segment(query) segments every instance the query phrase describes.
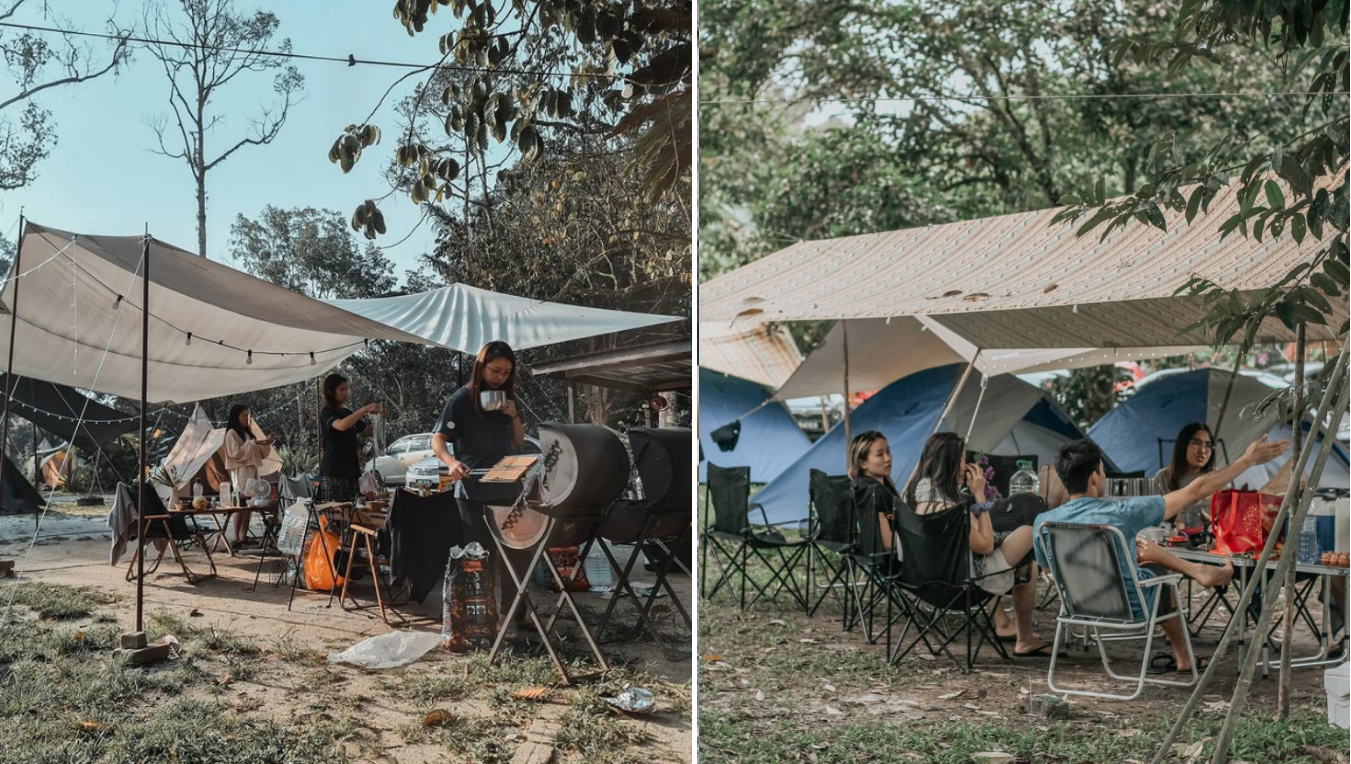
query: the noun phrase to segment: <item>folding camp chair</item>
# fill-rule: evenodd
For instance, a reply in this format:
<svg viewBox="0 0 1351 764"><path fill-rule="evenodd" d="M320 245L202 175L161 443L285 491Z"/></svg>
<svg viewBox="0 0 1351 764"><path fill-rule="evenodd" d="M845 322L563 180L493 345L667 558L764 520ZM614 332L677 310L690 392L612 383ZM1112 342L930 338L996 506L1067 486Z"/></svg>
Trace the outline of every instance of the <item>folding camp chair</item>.
<svg viewBox="0 0 1351 764"><path fill-rule="evenodd" d="M1149 677L1148 672L1155 627L1171 618L1182 618L1180 606L1165 615L1158 615L1159 599L1171 592L1175 603L1181 604L1178 587L1182 574L1171 574L1139 579L1134 564L1122 564L1134 550L1119 529L1105 525L1046 522L1041 525L1035 541L1048 561L1060 594L1061 605L1047 681L1052 692L1112 699L1130 700L1139 696L1147 683L1171 686L1193 686L1197 680L1196 661L1187 629L1182 629L1187 649L1193 656L1190 682ZM1071 626L1086 627L1097 644L1105 670L1114 679L1136 683L1134 691L1128 695L1059 688L1054 683L1056 659L1062 640ZM1121 675L1114 671L1106 652L1104 641L1123 641L1144 639L1143 655L1138 675ZM1151 590L1155 596L1147 601L1145 590ZM1128 599L1131 591L1135 593L1135 605Z"/></svg>
<svg viewBox="0 0 1351 764"><path fill-rule="evenodd" d="M289 552L280 548L280 534L282 522L286 509L298 501L313 499L313 486L309 477L303 474L293 479L282 473L278 479L277 490L278 500L273 522L268 522L255 573L255 579L250 591L256 590L263 567L269 559L280 559L284 562L281 572L272 584L274 588L279 585L295 560L294 555L298 555L300 550ZM269 554L271 550L276 550L276 555ZM295 573L298 569L289 572Z"/></svg>
<svg viewBox="0 0 1351 764"><path fill-rule="evenodd" d="M857 536L854 509L853 480L848 475L830 476L819 470L811 469L810 476L811 521L807 538L807 592L809 603L805 613L812 617L828 595L832 595L845 612L844 623L846 629L850 623L849 604L851 593L841 594L841 589L849 587L847 557L857 550ZM809 600L818 589L814 602ZM813 584L814 572L819 582ZM833 556L839 562L831 562Z"/></svg>
<svg viewBox="0 0 1351 764"><path fill-rule="evenodd" d="M762 506L749 504L750 484L748 467L725 468L709 463L705 514L711 507L713 516L701 533L701 595L711 599L724 585L734 588L734 578L739 578L738 604L743 611L762 597L775 600L780 592L786 589L800 608L807 609L807 597L793 574L795 567L809 546L807 539L789 540L769 522ZM771 579L763 585L751 576L748 568L753 557L766 566ZM710 550L720 575L711 589L704 587ZM759 509L764 523L758 527L751 524L748 516L752 507ZM754 596L747 600L747 583L755 590Z"/></svg>
<svg viewBox="0 0 1351 764"><path fill-rule="evenodd" d="M903 635L888 656L891 661L900 660L922 642L933 655L946 654L964 673L971 670L983 644L990 643L1005 661L1010 658L998 639L992 616L995 605L993 595L980 587L981 580L997 573L975 578L971 574L971 553L969 549L970 512L965 503L935 512L920 514L903 505L898 506L893 516L893 548L900 548L901 566L896 583L908 599L912 611L908 614L918 631L908 644ZM965 666L948 647L963 632L966 637ZM889 606L888 621L890 626L892 615Z"/></svg>
<svg viewBox="0 0 1351 764"><path fill-rule="evenodd" d="M135 536L136 546L126 573L127 582L137 581L137 562L144 549L145 544L153 542L158 548L158 553L153 562L146 566L143 572L146 577L156 572L167 551L171 553L189 583L195 584L218 575L204 532L196 523L196 518L189 514L169 511L151 485L146 484L144 491L146 506L142 508L141 521L137 536L143 536L145 543ZM205 574L193 572L186 563L180 544L198 543L206 556L210 572ZM116 488L128 506L136 506L137 496L131 487L119 482Z"/></svg>
<svg viewBox="0 0 1351 764"><path fill-rule="evenodd" d="M876 482L855 481L853 503L856 520L856 541L854 550L847 557L850 604L846 617L845 630L851 630L856 625L863 624L865 637L869 644L875 644L881 635L874 627L876 615L886 602L886 614L882 631L885 635L888 656L892 639L892 628L903 618L908 630L912 609L909 601L899 587L900 564L894 551L885 545L884 539L888 534L882 523L882 514L891 515L899 503L883 495L888 489Z"/></svg>

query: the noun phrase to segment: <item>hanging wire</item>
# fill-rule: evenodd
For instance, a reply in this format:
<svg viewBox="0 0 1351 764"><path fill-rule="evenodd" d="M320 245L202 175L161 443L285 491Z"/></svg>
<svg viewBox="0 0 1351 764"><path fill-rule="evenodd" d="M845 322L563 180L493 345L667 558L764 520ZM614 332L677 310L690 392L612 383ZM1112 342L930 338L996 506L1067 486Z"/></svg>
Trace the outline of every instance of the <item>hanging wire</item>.
<svg viewBox="0 0 1351 764"><path fill-rule="evenodd" d="M437 64L430 65L374 59L358 59L352 54L341 56L296 53L287 51L190 44L178 41L136 36L63 29L55 27L9 22L0 22L0 28L9 28L27 31L48 33L187 49L201 49L210 51L262 56L286 60L296 60L338 63L348 67L360 65L425 70L436 69L450 71L489 74L502 74L557 78L583 77L624 81L630 81L626 75L611 73L569 72L552 70L477 67L457 65Z"/></svg>
<svg viewBox="0 0 1351 764"><path fill-rule="evenodd" d="M1334 91L1330 93L1320 91L1287 91L1265 92L1260 91L1214 92L1166 92L1103 94L992 95L960 94L943 94L931 96L872 97L768 98L706 100L698 102L702 106L765 104L841 103L913 103L957 101L964 102L999 101L1121 100L1192 98L1234 98L1290 96L1347 95L1349 91Z"/></svg>

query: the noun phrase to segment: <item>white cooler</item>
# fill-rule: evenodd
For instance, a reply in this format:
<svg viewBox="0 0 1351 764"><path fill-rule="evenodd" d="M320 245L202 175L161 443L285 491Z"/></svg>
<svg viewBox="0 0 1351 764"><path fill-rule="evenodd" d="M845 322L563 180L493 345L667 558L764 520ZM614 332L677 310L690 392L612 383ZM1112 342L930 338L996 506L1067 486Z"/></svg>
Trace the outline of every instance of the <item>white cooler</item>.
<svg viewBox="0 0 1351 764"><path fill-rule="evenodd" d="M1351 674L1348 670L1351 664L1344 662L1325 671L1325 688L1327 696L1327 711L1329 723L1345 728L1350 727L1348 696L1351 691L1348 686L1351 682Z"/></svg>

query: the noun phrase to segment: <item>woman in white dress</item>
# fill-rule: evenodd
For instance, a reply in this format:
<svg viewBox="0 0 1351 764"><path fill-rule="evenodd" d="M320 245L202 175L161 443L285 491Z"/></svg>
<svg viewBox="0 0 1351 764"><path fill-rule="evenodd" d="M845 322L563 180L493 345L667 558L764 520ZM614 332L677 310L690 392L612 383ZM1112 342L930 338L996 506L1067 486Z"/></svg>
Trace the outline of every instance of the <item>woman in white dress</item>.
<svg viewBox="0 0 1351 764"><path fill-rule="evenodd" d="M273 437L255 438L250 425L250 412L246 406L237 404L232 407L227 421L224 448L224 460L226 469L230 472L232 487L244 496L252 480L259 478L259 468L269 453L273 441ZM234 541L236 545L245 543L252 512L244 510L236 515Z"/></svg>

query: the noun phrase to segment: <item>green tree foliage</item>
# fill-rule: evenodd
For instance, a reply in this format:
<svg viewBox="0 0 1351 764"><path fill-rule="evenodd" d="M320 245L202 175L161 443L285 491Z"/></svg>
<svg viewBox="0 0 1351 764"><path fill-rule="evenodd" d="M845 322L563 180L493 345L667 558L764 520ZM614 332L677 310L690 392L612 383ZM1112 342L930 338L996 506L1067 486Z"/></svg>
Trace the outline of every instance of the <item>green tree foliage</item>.
<svg viewBox="0 0 1351 764"><path fill-rule="evenodd" d="M267 205L255 221L239 215L231 228L230 253L236 264L253 274L285 288L319 298L366 298L380 296L393 290L396 284L392 264L379 248L369 244L362 249L341 213L329 210L303 209L282 209Z"/></svg>
<svg viewBox="0 0 1351 764"><path fill-rule="evenodd" d="M129 59L130 50L124 38L111 42L109 52L98 52L67 37L57 41L38 31L0 31L0 71L5 72L6 88L0 92L0 190L12 190L25 187L36 179L38 165L49 156L57 142L56 127L50 111L40 106L39 97L44 91L85 82L115 71ZM28 0L13 0L0 6L0 22L12 20Z"/></svg>
<svg viewBox="0 0 1351 764"><path fill-rule="evenodd" d="M1298 244L1309 238L1326 241L1311 259L1268 287L1245 294L1197 276L1177 291L1203 299L1208 311L1197 325L1210 330L1217 346L1237 339L1245 349L1257 342L1268 319L1275 319L1292 331L1298 324L1329 325L1333 317L1346 315L1345 296L1351 264L1347 242L1349 219L1347 169L1351 124L1346 93L1351 84L1346 35L1351 5L1347 0L1278 0L1273 2L1185 0L1167 32L1124 37L1109 44L1103 52L1117 69L1163 70L1180 77L1198 67L1227 67L1236 55L1258 44L1271 50L1269 76L1308 93L1294 114L1296 131L1273 138L1251 125L1207 146L1202 155L1187 155L1166 139L1152 143L1144 168L1150 180L1128 196L1109 199L1102 181L1066 198L1068 206L1054 221L1080 221L1078 234L1100 231L1100 238L1132 222L1167 229L1166 209L1183 214L1187 223L1208 206L1220 189L1236 181L1240 207L1216 232L1221 239L1235 233L1261 241L1289 234ZM1341 337L1349 329L1344 319L1334 332Z"/></svg>
<svg viewBox="0 0 1351 764"><path fill-rule="evenodd" d="M488 175L501 168L523 170L575 135L623 137L632 168L642 179L640 199L657 200L689 176L691 149L692 6L688 0L654 0L624 4L585 0L497 3L490 0L397 0L393 14L412 36L435 28L440 56L404 113L408 129L397 136L394 157L404 181L400 184L414 204L434 206L474 197L470 186L477 181L483 193L493 185ZM374 112L359 124L349 125L332 145L328 157L346 173L382 135L371 121ZM383 218L374 199L359 204L351 222L371 239L383 232ZM419 124L429 113L437 116L439 136L418 131Z"/></svg>

